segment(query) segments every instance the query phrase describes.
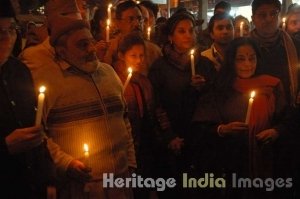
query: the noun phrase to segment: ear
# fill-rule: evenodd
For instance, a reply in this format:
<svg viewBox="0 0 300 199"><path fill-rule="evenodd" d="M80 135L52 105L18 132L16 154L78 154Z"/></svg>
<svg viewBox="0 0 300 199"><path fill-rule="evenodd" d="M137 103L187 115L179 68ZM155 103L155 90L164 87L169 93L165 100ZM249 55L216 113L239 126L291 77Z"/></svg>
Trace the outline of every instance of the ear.
<svg viewBox="0 0 300 199"><path fill-rule="evenodd" d="M56 53L59 57L64 59L65 57L66 59L66 48L62 46L57 46L56 48L55 46L55 51Z"/></svg>
<svg viewBox="0 0 300 199"><path fill-rule="evenodd" d="M124 57L123 53L119 52L118 51L118 55L117 55L119 60L124 61Z"/></svg>
<svg viewBox="0 0 300 199"><path fill-rule="evenodd" d="M169 34L168 39L171 44L173 43L172 38L171 34L170 36Z"/></svg>
<svg viewBox="0 0 300 199"><path fill-rule="evenodd" d="M212 32L209 33L209 34L212 40L214 40L214 36Z"/></svg>

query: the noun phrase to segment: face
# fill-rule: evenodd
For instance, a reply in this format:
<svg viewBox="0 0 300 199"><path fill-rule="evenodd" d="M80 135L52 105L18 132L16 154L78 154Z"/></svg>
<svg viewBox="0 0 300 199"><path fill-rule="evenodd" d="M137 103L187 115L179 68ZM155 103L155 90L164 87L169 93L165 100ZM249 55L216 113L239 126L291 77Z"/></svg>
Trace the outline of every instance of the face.
<svg viewBox="0 0 300 199"><path fill-rule="evenodd" d="M138 31L142 32L143 30L143 18L139 8L135 7L133 8L131 8L124 11L121 16L121 19L118 19L118 26L122 34L128 34L134 31Z"/></svg>
<svg viewBox="0 0 300 199"><path fill-rule="evenodd" d="M277 31L279 26L279 12L280 12L276 7L275 5L271 4L265 4L261 6L255 11L255 12L252 17L252 20L258 33L266 37L274 35Z"/></svg>
<svg viewBox="0 0 300 199"><path fill-rule="evenodd" d="M133 46L123 54L121 54L121 60L122 60L126 63L126 67L132 67L133 71L140 71L142 66L143 66L144 61L145 57L145 47L142 45L135 45Z"/></svg>
<svg viewBox="0 0 300 199"><path fill-rule="evenodd" d="M192 21L186 19L178 22L175 28L173 33L169 36L169 40L173 43L174 47L177 51L182 53L186 52L195 45L195 32L194 27Z"/></svg>
<svg viewBox="0 0 300 199"><path fill-rule="evenodd" d="M151 11L153 10L148 9L149 17L149 25L150 27L154 27L155 25L155 17L153 12Z"/></svg>
<svg viewBox="0 0 300 199"><path fill-rule="evenodd" d="M223 19L221 20L215 20L213 28L212 33L210 33L211 37L215 43L222 45L226 45L230 43L233 39L234 37L234 33L232 21L228 19Z"/></svg>
<svg viewBox="0 0 300 199"><path fill-rule="evenodd" d="M241 26L241 22L243 22L243 27L242 25L243 31L243 37L249 37L250 35L250 23L249 25L248 21L241 19L242 20L237 20L234 25L234 37L237 38L241 37L241 32L240 30Z"/></svg>
<svg viewBox="0 0 300 199"><path fill-rule="evenodd" d="M85 28L84 29L80 29L73 32L66 38L66 42L65 46L61 46L57 48L57 52L62 58L73 66L74 66L83 71L87 73L92 73L96 70L98 63L98 61L94 44L95 44L94 40L89 30Z"/></svg>
<svg viewBox="0 0 300 199"><path fill-rule="evenodd" d="M243 78L243 79L252 77L254 75L256 68L257 62L256 55L255 51L252 46L248 45L245 45L238 47L235 58L235 65L236 73L239 78Z"/></svg>
<svg viewBox="0 0 300 199"><path fill-rule="evenodd" d="M11 54L12 50L13 50L14 46L17 36L16 30L16 26L15 22L13 18L0 18L0 66L6 62L8 58Z"/></svg>
<svg viewBox="0 0 300 199"><path fill-rule="evenodd" d="M286 30L289 34L293 34L300 31L300 12L298 13L292 14L289 18L287 22Z"/></svg>
<svg viewBox="0 0 300 199"><path fill-rule="evenodd" d="M147 9L143 6L140 6L142 13L142 15L144 20L143 25L143 29L146 33L147 31L148 26L149 28L149 13Z"/></svg>

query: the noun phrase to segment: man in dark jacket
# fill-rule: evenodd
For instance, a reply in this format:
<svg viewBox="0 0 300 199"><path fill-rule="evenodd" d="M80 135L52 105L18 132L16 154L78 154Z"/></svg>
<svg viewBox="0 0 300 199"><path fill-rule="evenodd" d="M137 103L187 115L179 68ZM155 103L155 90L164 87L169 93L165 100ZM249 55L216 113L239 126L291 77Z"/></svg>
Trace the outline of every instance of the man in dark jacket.
<svg viewBox="0 0 300 199"><path fill-rule="evenodd" d="M18 199L37 199L46 198L46 186L48 173L52 173L48 169L51 164L46 163L47 152L40 126L34 126L35 114L35 109L36 99L31 74L25 65L15 58L11 57L11 54L16 41L17 34L16 23L11 11L9 1L4 1L0 7L0 155L1 159L0 170L0 177L3 183L0 188L1 198ZM47 169L47 172L42 172L42 168Z"/></svg>

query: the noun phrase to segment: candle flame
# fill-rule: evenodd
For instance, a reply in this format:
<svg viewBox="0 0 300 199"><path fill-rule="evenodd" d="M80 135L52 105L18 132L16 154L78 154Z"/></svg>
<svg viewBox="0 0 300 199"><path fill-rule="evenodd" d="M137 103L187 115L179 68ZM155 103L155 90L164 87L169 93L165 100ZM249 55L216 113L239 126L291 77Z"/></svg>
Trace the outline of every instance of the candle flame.
<svg viewBox="0 0 300 199"><path fill-rule="evenodd" d="M110 26L110 20L108 18L107 20L106 23L107 21L107 26Z"/></svg>
<svg viewBox="0 0 300 199"><path fill-rule="evenodd" d="M130 75L133 71L131 67L128 68L128 73L130 73Z"/></svg>
<svg viewBox="0 0 300 199"><path fill-rule="evenodd" d="M286 18L284 18L286 17L282 18L282 22L285 23L286 22Z"/></svg>
<svg viewBox="0 0 300 199"><path fill-rule="evenodd" d="M39 89L40 94L41 93L44 93L46 89L46 87L45 86L41 86Z"/></svg>
<svg viewBox="0 0 300 199"><path fill-rule="evenodd" d="M244 22L242 22L241 21L240 26L243 26L244 24Z"/></svg>
<svg viewBox="0 0 300 199"><path fill-rule="evenodd" d="M256 91L252 91L250 97L253 98L254 98L256 93L254 92Z"/></svg>
<svg viewBox="0 0 300 199"><path fill-rule="evenodd" d="M111 4L109 4L108 7L108 9L111 9L113 5Z"/></svg>
<svg viewBox="0 0 300 199"><path fill-rule="evenodd" d="M192 49L190 53L192 55L194 55L194 49Z"/></svg>
<svg viewBox="0 0 300 199"><path fill-rule="evenodd" d="M151 32L151 27L148 27L148 32Z"/></svg>
<svg viewBox="0 0 300 199"><path fill-rule="evenodd" d="M84 143L83 147L84 151L85 152L89 152L89 148L88 144Z"/></svg>

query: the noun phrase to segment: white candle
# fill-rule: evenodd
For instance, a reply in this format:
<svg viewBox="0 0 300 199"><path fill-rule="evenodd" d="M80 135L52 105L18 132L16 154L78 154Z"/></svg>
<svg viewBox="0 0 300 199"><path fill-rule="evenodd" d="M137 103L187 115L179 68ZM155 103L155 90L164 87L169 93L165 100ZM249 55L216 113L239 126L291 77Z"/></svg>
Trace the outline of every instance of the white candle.
<svg viewBox="0 0 300 199"><path fill-rule="evenodd" d="M84 143L83 145L84 157L84 163L87 167L89 164L89 148L88 144Z"/></svg>
<svg viewBox="0 0 300 199"><path fill-rule="evenodd" d="M284 18L286 17L282 18L282 29L285 30L286 28L286 18Z"/></svg>
<svg viewBox="0 0 300 199"><path fill-rule="evenodd" d="M43 109L44 102L45 98L45 94L44 93L46 89L46 87L44 86L42 86L39 88L38 103L36 116L35 125L39 125L41 124Z"/></svg>
<svg viewBox="0 0 300 199"><path fill-rule="evenodd" d="M194 61L195 63L194 58L194 49L192 49L190 53L191 57L191 70L192 76L195 76L195 65Z"/></svg>
<svg viewBox="0 0 300 199"><path fill-rule="evenodd" d="M127 87L132 76L132 69L130 66L128 69L128 75L126 80L124 84L124 88L123 86L125 92L126 87Z"/></svg>
<svg viewBox="0 0 300 199"><path fill-rule="evenodd" d="M150 40L151 38L151 27L148 27L147 32L147 39Z"/></svg>
<svg viewBox="0 0 300 199"><path fill-rule="evenodd" d="M108 19L111 20L111 12L112 4L109 4L107 9Z"/></svg>
<svg viewBox="0 0 300 199"><path fill-rule="evenodd" d="M106 42L109 42L110 38L110 21L111 20L107 19L106 33Z"/></svg>
<svg viewBox="0 0 300 199"><path fill-rule="evenodd" d="M87 159L89 156L89 148L88 144L84 143L83 147L84 153L84 157Z"/></svg>
<svg viewBox="0 0 300 199"><path fill-rule="evenodd" d="M243 29L244 23L245 22L241 22L240 25L240 37L243 37L243 33L244 27Z"/></svg>
<svg viewBox="0 0 300 199"><path fill-rule="evenodd" d="M255 95L255 91L252 91L249 99L247 112L246 117L245 123L248 124L249 124L250 116L251 116L252 106L254 99Z"/></svg>

